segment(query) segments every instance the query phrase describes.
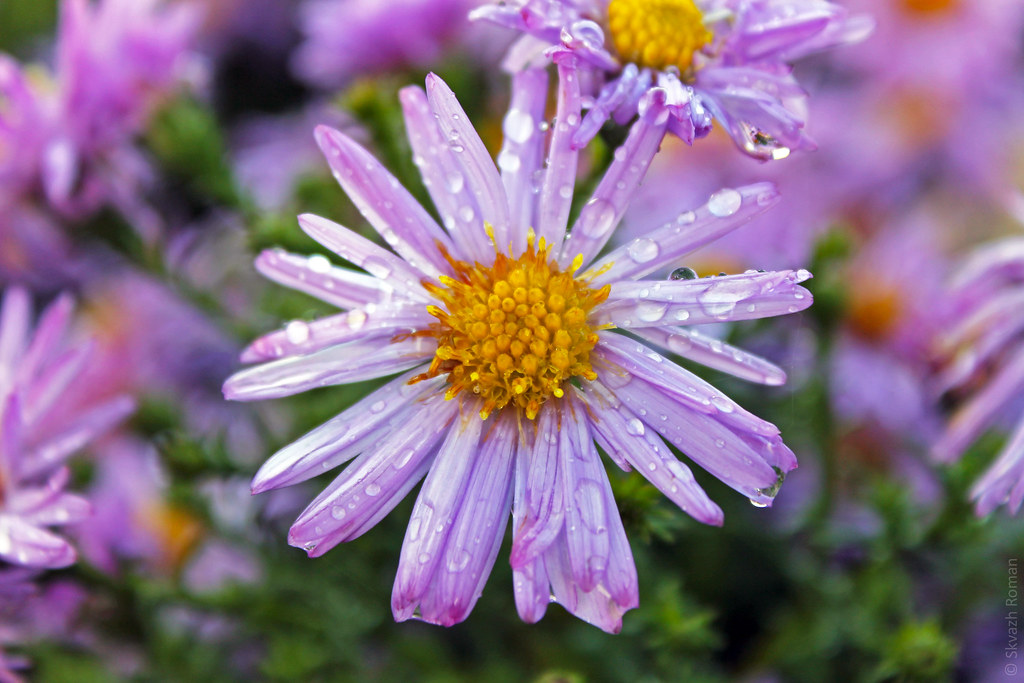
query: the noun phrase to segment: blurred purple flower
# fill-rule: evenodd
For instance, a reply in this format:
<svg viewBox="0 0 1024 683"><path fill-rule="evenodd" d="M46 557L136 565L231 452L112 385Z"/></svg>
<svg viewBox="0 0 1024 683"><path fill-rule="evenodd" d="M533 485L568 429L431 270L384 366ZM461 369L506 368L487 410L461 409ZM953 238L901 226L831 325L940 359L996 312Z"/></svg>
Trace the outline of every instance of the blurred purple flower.
<svg viewBox="0 0 1024 683"><path fill-rule="evenodd" d="M939 461L948 462L960 456L984 430L990 427L1008 410L1013 409L1016 423L1005 446L971 491L979 515L986 515L1004 503L1015 514L1024 500L1024 417L1021 413L1024 391L1024 239L1014 237L988 244L976 250L962 265L951 284L956 321L938 337L939 351L946 363L937 377L937 390L972 394L954 413L944 432L934 445L933 454Z"/></svg>
<svg viewBox="0 0 1024 683"><path fill-rule="evenodd" d="M88 214L105 204L113 205L135 223L142 234L153 233L160 220L138 197L152 171L133 142L155 109L183 80L195 75L196 62L187 49L198 26L198 5L183 3L165 6L160 0L65 0L61 1L54 71L28 79L23 69L8 57L0 56L0 180L14 180L14 192L24 193L40 187L52 207L74 219Z"/></svg>
<svg viewBox="0 0 1024 683"><path fill-rule="evenodd" d="M763 160L785 157L792 150L814 148L813 142L803 133L806 94L792 75L791 61L820 50L864 39L872 29L872 22L864 16L850 17L843 7L821 0L675 0L657 3L638 0L516 0L479 8L470 15L525 32L510 53L505 66L514 71L531 62L552 44L576 55L598 75L586 117L573 142L582 147L609 118L623 125L634 117L642 96L652 88L665 89L670 115L668 130L689 143L708 134L716 118L745 153Z"/></svg>
<svg viewBox="0 0 1024 683"><path fill-rule="evenodd" d="M327 88L342 87L354 78L398 68L423 67L436 63L453 44L470 42L482 32L468 21L468 13L478 0L395 0L385 3L374 0L308 0L301 6L299 24L307 39L294 54L294 67L299 76L310 83ZM488 49L487 44L481 44L478 51ZM488 48L493 51L493 40Z"/></svg>
<svg viewBox="0 0 1024 683"><path fill-rule="evenodd" d="M67 541L46 528L77 522L90 513L86 499L63 491L70 475L63 460L126 417L133 409L133 401L124 395L87 405L67 406L64 393L79 378L90 361L91 345L85 344L64 349L62 341L73 308L69 297L60 297L44 312L34 333L30 328L31 303L26 290L11 287L5 292L0 313L0 559L12 564L40 568L64 567L75 562L75 551Z"/></svg>
<svg viewBox="0 0 1024 683"><path fill-rule="evenodd" d="M347 410L274 455L254 477L253 492L291 485L356 458L309 506L292 527L288 540L314 557L369 530L425 476L406 534L391 602L395 617L451 625L469 616L496 559L510 510L514 518L511 558L517 607L524 621L541 619L552 595L571 613L612 633L620 630L622 614L639 602L635 565L595 442L624 470L634 467L684 510L703 523L722 524L722 511L697 484L689 468L673 456L666 440L759 507L770 505L783 475L797 465L774 425L762 421L657 351L663 349L750 380L777 386L786 376L774 365L681 325L759 318L798 311L811 304L806 271L754 272L708 279L650 280L640 279L773 206L778 196L769 183L719 191L704 205L598 258L625 211L670 124L666 92L655 88L640 102L640 117L569 232L567 228L579 154L572 143L580 122L580 90L574 55L558 56L560 84L556 121L545 151L544 118L548 78L543 68L517 72L497 169L450 88L432 74L425 89L406 88L400 93L413 154L446 229L440 227L371 154L339 132L321 126L316 137L339 183L394 253L320 216L300 215L302 229L366 273L335 267L323 256L301 257L277 249L262 253L256 265L267 276L349 311L311 322L295 321L251 344L242 359L264 362L231 377L223 388L228 399L256 400L403 373Z"/></svg>
<svg viewBox="0 0 1024 683"><path fill-rule="evenodd" d="M947 263L935 244L938 232L933 221L917 215L901 225L887 226L874 235L846 265L841 276L846 300L842 327L834 342L830 362L832 398L836 414L849 424L883 429L890 437L897 437L905 443L921 443L930 440L938 426L938 419L925 388L931 339L944 322L943 297L943 284Z"/></svg>

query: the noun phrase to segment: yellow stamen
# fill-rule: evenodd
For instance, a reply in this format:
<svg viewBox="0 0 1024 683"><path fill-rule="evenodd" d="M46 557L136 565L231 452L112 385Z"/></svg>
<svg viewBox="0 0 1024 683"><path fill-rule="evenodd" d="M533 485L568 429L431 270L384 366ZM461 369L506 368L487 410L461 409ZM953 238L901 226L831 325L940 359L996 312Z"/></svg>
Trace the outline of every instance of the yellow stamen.
<svg viewBox="0 0 1024 683"><path fill-rule="evenodd" d="M589 288L590 277L573 278L583 259L575 259L570 270L563 271L549 256L550 247L541 239L538 246L531 230L526 251L516 259L499 252L490 267L458 261L444 254L456 275L443 280L443 286L426 282L425 286L444 306L428 306L428 312L439 320L426 334L437 338L438 348L427 372L414 378L414 382L447 373L449 386L445 397L450 399L466 390L482 399L481 419L510 405L530 419L535 418L546 399L564 396L563 384L576 376L592 380L596 376L590 364L590 353L599 339L587 321L589 310L607 298L610 287Z"/></svg>
<svg viewBox="0 0 1024 683"><path fill-rule="evenodd" d="M694 53L713 40L713 35L704 24L703 14L692 0L611 0L608 7L608 24L613 44L622 59L646 67L662 70L674 66L683 74L691 68Z"/></svg>
<svg viewBox="0 0 1024 683"><path fill-rule="evenodd" d="M903 313L904 304L897 290L894 286L877 283L866 282L851 290L847 313L849 324L854 331L867 340L877 341L886 338L895 328Z"/></svg>

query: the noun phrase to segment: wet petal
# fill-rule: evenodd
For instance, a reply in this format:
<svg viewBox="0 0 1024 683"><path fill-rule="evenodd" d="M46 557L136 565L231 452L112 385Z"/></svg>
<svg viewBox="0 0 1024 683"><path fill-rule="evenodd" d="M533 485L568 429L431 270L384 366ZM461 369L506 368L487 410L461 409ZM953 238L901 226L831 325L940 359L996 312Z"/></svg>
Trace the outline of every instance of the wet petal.
<svg viewBox="0 0 1024 683"><path fill-rule="evenodd" d="M527 248L527 228L544 225L535 220L536 193L534 176L541 168L544 149L545 134L541 125L544 119L548 80L546 70L537 68L523 70L513 75L512 99L503 122L504 143L497 159L510 208L510 236L513 246L513 253L519 254Z"/></svg>

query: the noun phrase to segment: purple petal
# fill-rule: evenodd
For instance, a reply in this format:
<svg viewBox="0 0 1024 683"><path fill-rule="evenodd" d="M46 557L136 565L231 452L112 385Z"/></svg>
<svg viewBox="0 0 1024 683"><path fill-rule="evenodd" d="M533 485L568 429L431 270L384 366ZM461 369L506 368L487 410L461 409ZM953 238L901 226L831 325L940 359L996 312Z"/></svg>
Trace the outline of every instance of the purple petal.
<svg viewBox="0 0 1024 683"><path fill-rule="evenodd" d="M117 396L78 416L71 425L55 435L46 434L46 439L37 445L31 445L31 460L25 463L25 477L36 476L63 461L69 456L82 448L88 443L118 425L135 411L136 405L134 399L128 396Z"/></svg>
<svg viewBox="0 0 1024 683"><path fill-rule="evenodd" d="M24 378L34 377L40 368L55 354L67 328L74 305L72 298L66 294L62 294L51 304L45 310L40 317L31 341L21 361L18 370Z"/></svg>
<svg viewBox="0 0 1024 683"><path fill-rule="evenodd" d="M425 186L459 250L452 255L462 260L476 261L483 263L493 259L494 249L487 235L480 227L481 213L475 198L466 185L464 173L455 153L443 136L422 89L411 86L402 89L399 93L406 123L407 133L413 152L413 160L420 172Z"/></svg>
<svg viewBox="0 0 1024 683"><path fill-rule="evenodd" d="M453 249L450 239L412 196L375 157L342 133L322 124L315 129L315 137L333 171L335 177L360 212L394 250L412 267L431 277L450 273L450 268L437 247L441 245L451 253Z"/></svg>
<svg viewBox="0 0 1024 683"><path fill-rule="evenodd" d="M614 154L614 159L591 198L581 211L562 250L560 262L564 265L571 263L577 255L582 254L584 264L588 263L603 247L622 218L627 207L660 145L668 119L664 90L655 89L636 123L632 127L625 143Z"/></svg>
<svg viewBox="0 0 1024 683"><path fill-rule="evenodd" d="M778 483L778 476L760 452L712 416L697 412L667 396L655 386L634 378L621 385L622 379L615 377L614 371L599 375L602 383L613 385L615 394L636 417L677 447L688 457L724 483L759 503L770 504L772 496L766 494Z"/></svg>
<svg viewBox="0 0 1024 683"><path fill-rule="evenodd" d="M395 298L428 301L428 295L418 284L415 291L401 290L397 291L389 281L347 269L334 266L323 255L301 256L278 249L270 249L262 252L257 258L255 263L257 270L270 279L285 286L307 294L343 309L363 308L369 304L386 305Z"/></svg>
<svg viewBox="0 0 1024 683"><path fill-rule="evenodd" d="M0 514L0 558L10 563L24 566L55 569L69 566L76 561L76 553L67 541L52 533L11 515Z"/></svg>
<svg viewBox="0 0 1024 683"><path fill-rule="evenodd" d="M553 406L546 406L541 410L536 423L536 431L530 444L521 446L519 456L525 463L525 477L520 501L521 505L520 517L516 521L510 560L513 569L520 569L533 562L554 540L562 529L565 513L562 482L558 472L559 448L560 411Z"/></svg>
<svg viewBox="0 0 1024 683"><path fill-rule="evenodd" d="M528 228L544 224L535 221L535 201L534 174L541 169L545 137L541 124L544 120L548 81L545 69L527 69L513 75L512 99L503 122L504 143L497 160L510 208L510 237L515 255L526 250Z"/></svg>
<svg viewBox="0 0 1024 683"><path fill-rule="evenodd" d="M642 73L634 63L628 63L623 68L619 76L602 87L600 92L589 109L572 141L573 147L578 149L583 147L598 134L601 128L612 116L614 112L625 105L636 107L635 102L629 102L639 83L643 85L645 90L650 84L650 73L645 69Z"/></svg>
<svg viewBox="0 0 1024 683"><path fill-rule="evenodd" d="M424 482L414 507L402 546L398 570L392 594L392 611L396 620L403 621L412 617L417 606L435 578L435 572L441 561L443 548L466 491L466 486L475 461L479 456L481 431L484 425L474 410L467 410L468 417L461 418L450 430Z"/></svg>
<svg viewBox="0 0 1024 683"><path fill-rule="evenodd" d="M575 58L570 57L558 59L559 85L555 127L552 133L547 163L538 208L536 227L538 238L543 238L547 244L558 246L564 241L573 194L578 162L578 150L573 144L573 137L580 126L581 106L579 76L576 70Z"/></svg>
<svg viewBox="0 0 1024 683"><path fill-rule="evenodd" d="M976 511L979 516L987 515L1000 505L1006 504L1012 514L1016 514L1024 500L1024 421L1017 428L998 458L974 485L971 490L971 497L976 500Z"/></svg>
<svg viewBox="0 0 1024 683"><path fill-rule="evenodd" d="M568 556L574 582L585 592L592 591L604 580L610 553L608 528L609 518L614 512L606 507L610 495L604 495L609 484L589 431L584 406L567 402L563 410L559 434L558 455L564 503L566 509L565 524Z"/></svg>
<svg viewBox="0 0 1024 683"><path fill-rule="evenodd" d="M484 438L465 492L446 542L438 570L421 603L421 617L426 621L446 626L461 622L468 616L480 595L493 567L507 526L512 497L513 461L518 424L514 419L500 420Z"/></svg>
<svg viewBox="0 0 1024 683"><path fill-rule="evenodd" d="M290 530L288 543L307 551L311 557L320 556L338 544L352 540L371 528L394 508L426 473L439 440L448 430L458 411L458 404L436 395L430 403L416 403L400 426L385 433L373 443L369 443L363 453L349 466L303 511Z"/></svg>
<svg viewBox="0 0 1024 683"><path fill-rule="evenodd" d="M51 361L33 380L26 391L23 409L26 422L30 424L40 419L66 391L71 383L80 376L86 367L94 349L93 342L86 342L70 349Z"/></svg>
<svg viewBox="0 0 1024 683"><path fill-rule="evenodd" d="M499 174L485 146L450 88L436 74L429 74L426 81L426 91L431 110L437 118L438 124L464 175L466 184L475 197L482 215L477 229L482 231L484 221L492 226L496 245L499 250L506 250L510 242L510 228L509 205Z"/></svg>
<svg viewBox="0 0 1024 683"><path fill-rule="evenodd" d="M798 284L812 277L807 270L792 271L757 272L680 281L621 281L612 284L608 299L592 311L593 325L609 324L624 328L660 327L684 324L693 325L717 322L756 319L798 312L810 306L813 301L811 294Z"/></svg>
<svg viewBox="0 0 1024 683"><path fill-rule="evenodd" d="M4 293L2 304L0 304L0 388L10 381L15 367L15 362L22 354L28 339L31 308L31 301L28 292L20 287L8 287Z"/></svg>
<svg viewBox="0 0 1024 683"><path fill-rule="evenodd" d="M513 588L515 601L520 618L527 623L536 623L544 616L549 601L550 589L543 562L543 556L539 556L527 564L517 568L513 562ZM519 443L515 464L513 516L513 529L518 530L529 515L526 499L526 489L531 470L531 459L524 444ZM514 531L513 542L513 555L515 552L516 536Z"/></svg>
<svg viewBox="0 0 1024 683"><path fill-rule="evenodd" d="M723 512L707 495L696 481L690 469L676 458L654 430L646 428L643 422L624 409L611 392L598 383L589 383L585 388L588 406L596 418L591 422L598 442L607 453L615 451L657 488L684 511L703 523L720 526L724 519Z"/></svg>
<svg viewBox="0 0 1024 683"><path fill-rule="evenodd" d="M402 424L408 415L415 410L417 400L438 390L444 378L433 378L411 386L408 382L417 371L412 371L392 380L379 389L366 396L341 413L277 452L264 463L253 479L252 492L256 494L264 491L294 484L318 475L341 464L359 453L368 440L374 440L388 428Z"/></svg>
<svg viewBox="0 0 1024 683"><path fill-rule="evenodd" d="M406 298L417 299L428 299L421 284L422 274L394 254L346 228L324 218L310 214L303 214L298 217L300 227L312 237L325 246L355 265L365 270L378 279L387 280L392 286L399 285L402 293Z"/></svg>
<svg viewBox="0 0 1024 683"><path fill-rule="evenodd" d="M932 448L932 455L941 462L951 462L969 446L1005 405L1024 390L1024 349L1018 349L1011 359L1000 371L994 380L989 383L953 416L946 431Z"/></svg>
<svg viewBox="0 0 1024 683"><path fill-rule="evenodd" d="M710 368L718 370L749 381L772 386L782 386L786 380L786 372L769 361L715 338L704 335L697 331L683 328L643 328L633 332L639 337L653 344Z"/></svg>
<svg viewBox="0 0 1024 683"><path fill-rule="evenodd" d="M414 338L395 342L377 339L336 345L302 356L294 356L272 361L239 371L227 379L223 387L224 397L230 400L248 401L289 396L315 388L356 382L386 376L418 366L434 355L436 345L435 341L422 338Z"/></svg>
<svg viewBox="0 0 1024 683"><path fill-rule="evenodd" d="M422 303L396 303L389 306L379 307L372 304L365 309L358 308L351 311L308 322L300 320L291 321L282 329L260 337L241 353L242 362L257 362L317 351L331 345L361 340L392 338L427 328L436 320L427 311Z"/></svg>
<svg viewBox="0 0 1024 683"><path fill-rule="evenodd" d="M616 249L589 268L596 272L608 266L609 271L599 274L593 281L594 286L624 280L636 279L679 262L686 254L717 239L743 225L751 219L777 204L780 196L772 183L758 183L734 189L722 189L715 193L705 205L693 211L687 211L672 221Z"/></svg>

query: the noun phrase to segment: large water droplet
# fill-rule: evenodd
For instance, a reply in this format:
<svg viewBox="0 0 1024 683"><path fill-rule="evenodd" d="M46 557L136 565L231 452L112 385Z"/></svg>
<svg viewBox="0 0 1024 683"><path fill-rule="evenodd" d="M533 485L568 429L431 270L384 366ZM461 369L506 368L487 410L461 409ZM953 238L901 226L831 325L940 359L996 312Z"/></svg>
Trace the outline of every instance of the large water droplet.
<svg viewBox="0 0 1024 683"><path fill-rule="evenodd" d="M309 257L307 261L307 265L310 270L316 273L328 273L331 269L331 263L324 255L316 254Z"/></svg>
<svg viewBox="0 0 1024 683"><path fill-rule="evenodd" d="M309 340L311 331L309 325L303 321L296 320L288 323L285 328L285 335L289 342L296 345L301 344Z"/></svg>
<svg viewBox="0 0 1024 683"><path fill-rule="evenodd" d="M601 238L608 234L615 226L615 209L610 203L604 200L595 198L586 204L581 213L580 221L584 235L596 239Z"/></svg>
<svg viewBox="0 0 1024 683"><path fill-rule="evenodd" d="M693 280L698 279L698 274L692 268L686 267L680 267L672 271L669 277L670 280Z"/></svg>
<svg viewBox="0 0 1024 683"><path fill-rule="evenodd" d="M637 263L646 263L651 261L659 256L660 250L659 245L653 240L646 238L640 238L631 243L627 250L630 257Z"/></svg>
<svg viewBox="0 0 1024 683"><path fill-rule="evenodd" d="M712 215L719 217L727 217L733 215L740 207L742 203L742 197L738 191L729 188L725 188L714 193L709 199L707 206Z"/></svg>
<svg viewBox="0 0 1024 683"><path fill-rule="evenodd" d="M636 307L636 315L639 320L643 322L657 322L663 318L668 308L668 304L664 302L640 302Z"/></svg>
<svg viewBox="0 0 1024 683"><path fill-rule="evenodd" d="M450 572L455 573L463 571L468 565L473 556L465 549L460 549L450 560L447 568Z"/></svg>
<svg viewBox="0 0 1024 683"><path fill-rule="evenodd" d="M517 143L523 143L530 139L534 132L535 128L535 124L531 116L526 112L519 109L510 109L505 118L503 125L503 130L506 138Z"/></svg>
<svg viewBox="0 0 1024 683"><path fill-rule="evenodd" d="M464 188L464 177L459 171L454 171L447 175L445 181L447 190L453 194L459 193Z"/></svg>
<svg viewBox="0 0 1024 683"><path fill-rule="evenodd" d="M331 507L331 515L335 520L339 520L343 519L347 515L346 511L343 506L339 505Z"/></svg>
<svg viewBox="0 0 1024 683"><path fill-rule="evenodd" d="M366 487L364 491L367 496L373 497L379 495L381 491L380 485L376 483L371 483Z"/></svg>
<svg viewBox="0 0 1024 683"><path fill-rule="evenodd" d="M361 329L364 325L367 319L367 315L362 309L354 309L347 314L346 322L350 329L355 330Z"/></svg>
<svg viewBox="0 0 1024 683"><path fill-rule="evenodd" d="M645 432L645 427L642 421L636 418L632 418L627 422L626 427L627 433L636 436L642 436Z"/></svg>

